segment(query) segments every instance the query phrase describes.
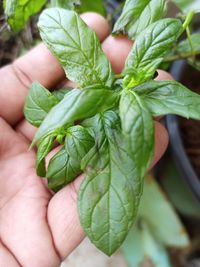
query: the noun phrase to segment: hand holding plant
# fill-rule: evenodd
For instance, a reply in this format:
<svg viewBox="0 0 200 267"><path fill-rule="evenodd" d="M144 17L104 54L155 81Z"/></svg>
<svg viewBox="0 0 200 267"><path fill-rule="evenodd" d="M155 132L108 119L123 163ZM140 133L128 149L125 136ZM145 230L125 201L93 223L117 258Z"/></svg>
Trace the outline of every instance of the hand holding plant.
<svg viewBox="0 0 200 267"><path fill-rule="evenodd" d="M36 130L23 119L22 109L27 91L32 81L37 80L48 88L53 88L64 80L64 75L59 65L43 45L40 45L23 57L19 59L12 65L5 67L0 70L0 77L1 81L0 90L0 167L0 201L1 205L0 216L0 247L1 255L0 262L2 266L27 266L40 267L42 262L44 267L51 267L59 266L61 260L65 258L79 243L83 239L84 235L82 228L79 223L76 198L79 185L83 178L81 177L54 195L48 189L45 182L35 175L35 152L28 149ZM107 37L109 33L107 24L103 18L97 15L91 14L83 15L84 20L96 31L102 43L103 49L111 62L114 71L121 72L126 57L132 45L126 38L122 37L116 39L111 36ZM162 156L167 144L167 137L165 129L157 122L155 122L155 156L153 164ZM163 72L159 72L159 79L168 79L169 75Z"/></svg>

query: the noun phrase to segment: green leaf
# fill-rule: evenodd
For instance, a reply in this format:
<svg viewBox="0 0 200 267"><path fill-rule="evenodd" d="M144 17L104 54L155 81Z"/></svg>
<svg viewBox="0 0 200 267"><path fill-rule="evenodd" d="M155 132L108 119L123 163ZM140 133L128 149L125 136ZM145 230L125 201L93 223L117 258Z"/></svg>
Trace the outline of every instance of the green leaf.
<svg viewBox="0 0 200 267"><path fill-rule="evenodd" d="M51 0L51 6L53 7L57 7L64 8L70 10L74 10L76 6L79 6L80 4L80 0Z"/></svg>
<svg viewBox="0 0 200 267"><path fill-rule="evenodd" d="M124 74L126 75L124 80L124 84L126 88L131 88L140 84L152 78L156 70L162 61L164 56L169 50L177 39L182 31L182 25L180 20L176 19L171 19L167 18L158 21L152 24L139 34L127 59L125 65Z"/></svg>
<svg viewBox="0 0 200 267"><path fill-rule="evenodd" d="M47 0L4 0L4 8L7 21L13 31L17 32L22 29L30 17L35 14L39 12L45 4Z"/></svg>
<svg viewBox="0 0 200 267"><path fill-rule="evenodd" d="M124 6L122 13L120 17L116 23L112 32L117 33L121 32L127 34L131 39L135 39L136 36L149 25L163 17L163 16L165 12L165 0L127 0Z"/></svg>
<svg viewBox="0 0 200 267"><path fill-rule="evenodd" d="M191 47L190 43L188 39L184 39L186 40L181 41L178 45L176 49L176 53L177 53L181 56L191 55ZM193 47L193 52L196 54L200 54L200 34L198 33L196 33L191 35L191 40Z"/></svg>
<svg viewBox="0 0 200 267"><path fill-rule="evenodd" d="M50 110L59 102L57 98L40 84L39 82L34 82L31 86L28 96L26 97L24 109L24 114L27 121L33 125L37 127L41 125L42 122L47 115Z"/></svg>
<svg viewBox="0 0 200 267"><path fill-rule="evenodd" d="M77 12L82 13L90 11L98 13L104 16L106 15L105 8L103 2L103 0L98 0L94 1L88 0L51 0L51 4L53 7L57 7L64 8L70 10L74 10Z"/></svg>
<svg viewBox="0 0 200 267"><path fill-rule="evenodd" d="M53 91L52 94L60 101L64 98L66 94L70 92L73 88L61 88L61 89Z"/></svg>
<svg viewBox="0 0 200 267"><path fill-rule="evenodd" d="M81 174L82 170L81 169L81 161L84 157L94 145L94 140L92 137L84 127L79 125L68 128L65 141L65 146L50 160L47 172L48 183L49 187L55 191L59 190L65 185L73 181L77 176Z"/></svg>
<svg viewBox="0 0 200 267"><path fill-rule="evenodd" d="M87 89L83 90L77 89L72 89L64 98L64 99L51 110L43 122L35 136L33 144L38 141L41 137L46 135L51 132L56 131L59 133L59 129L60 129L67 124L74 122L74 121L83 119L94 116L97 112L102 112L115 106L118 100L118 95L115 91L104 89L89 90Z"/></svg>
<svg viewBox="0 0 200 267"><path fill-rule="evenodd" d="M93 1L89 0L81 0L81 4L78 8L77 10L81 13L87 12L90 11L98 13L102 15L103 16L107 15L106 14L106 13L103 0L97 0Z"/></svg>
<svg viewBox="0 0 200 267"><path fill-rule="evenodd" d="M99 114L90 120L91 125L93 122L93 127L96 138L95 147L89 151L82 163L86 177L81 186L79 192L78 204L80 220L84 230L92 242L101 250L108 255L111 255L114 251L120 247L135 219L142 190L143 180L136 174L134 162L126 150L126 145L123 137L121 133L120 122L119 116L113 111L108 111L103 114Z"/></svg>
<svg viewBox="0 0 200 267"><path fill-rule="evenodd" d="M153 116L160 116L168 114L174 114L179 115L186 118L191 118L199 120L200 118L200 95L196 94L185 87L181 84L175 81L149 81L133 89L143 100L151 112Z"/></svg>
<svg viewBox="0 0 200 267"><path fill-rule="evenodd" d="M50 50L60 62L64 69L68 78L78 84L78 87L84 88L85 87L99 88L99 86L111 86L113 82L113 74L110 63L103 52L98 38L95 32L86 25L77 13L59 8L46 9L41 15L38 24L41 36L44 42Z"/></svg>
<svg viewBox="0 0 200 267"><path fill-rule="evenodd" d="M147 221L140 217L137 221L135 225L131 230L126 240L122 246L122 252L126 260L129 267L149 266L156 267L173 267L170 263L170 259L166 248L156 238L154 233L157 232L151 230L150 226Z"/></svg>
<svg viewBox="0 0 200 267"><path fill-rule="evenodd" d="M73 158L80 162L81 162L82 159L94 145L94 140L88 132L83 126L78 125L72 127L67 130L67 134L65 144L65 148L71 158Z"/></svg>
<svg viewBox="0 0 200 267"><path fill-rule="evenodd" d="M38 145L37 157L36 164L36 172L38 176L45 177L46 173L45 162L45 158L52 149L53 147L55 137L52 135L48 135L41 139Z"/></svg>
<svg viewBox="0 0 200 267"><path fill-rule="evenodd" d="M63 147L52 157L49 163L46 176L48 180L48 187L55 191L56 192L62 188L65 185L73 181L77 176L81 174L80 161L70 157L65 148L66 147Z"/></svg>
<svg viewBox="0 0 200 267"><path fill-rule="evenodd" d="M153 120L152 116L150 112L147 108L144 101L133 91L126 91L124 90L121 97L120 102L119 110L121 119L123 136L127 142L127 150L132 157L136 166L139 171L138 172L142 178L147 171L147 170L153 158L154 148L154 129Z"/></svg>
<svg viewBox="0 0 200 267"><path fill-rule="evenodd" d="M161 189L156 182L153 177L147 176L145 180L143 196L142 197L139 212L139 217L143 218L148 223L150 228L156 239L164 245L170 247L183 248L189 246L189 238L185 228L181 222L172 206L163 193Z"/></svg>
<svg viewBox="0 0 200 267"><path fill-rule="evenodd" d="M172 2L174 2L177 6L178 7L180 8L182 12L186 14L191 11L195 12L196 13L200 12L200 9L199 0L172 0Z"/></svg>

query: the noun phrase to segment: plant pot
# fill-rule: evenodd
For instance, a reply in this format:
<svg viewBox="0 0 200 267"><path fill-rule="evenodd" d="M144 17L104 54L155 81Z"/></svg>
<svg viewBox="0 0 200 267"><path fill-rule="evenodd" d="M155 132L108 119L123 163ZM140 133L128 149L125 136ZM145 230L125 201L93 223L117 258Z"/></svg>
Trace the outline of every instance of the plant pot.
<svg viewBox="0 0 200 267"><path fill-rule="evenodd" d="M200 219L200 178L197 174L186 151L184 142L182 136L180 125L180 121L178 117L173 115L168 115L165 120L165 122L169 135L169 139L170 143L168 151L164 157L158 165L157 174L169 198L181 214L187 216L194 217ZM191 80L190 73L195 71L190 67L183 61L177 61L172 65L171 73L175 80L179 81L184 84L185 77L189 77L187 78ZM200 78L198 81L199 88L200 90ZM199 138L200 141L200 135Z"/></svg>

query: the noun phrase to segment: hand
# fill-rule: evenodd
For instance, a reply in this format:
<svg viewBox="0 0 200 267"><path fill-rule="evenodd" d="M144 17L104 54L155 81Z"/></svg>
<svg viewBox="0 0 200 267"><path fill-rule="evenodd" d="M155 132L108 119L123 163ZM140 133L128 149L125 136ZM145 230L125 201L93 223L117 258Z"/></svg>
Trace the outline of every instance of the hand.
<svg viewBox="0 0 200 267"><path fill-rule="evenodd" d="M0 70L0 182L0 266L7 267L17 267L21 266L26 267L55 267L59 266L61 262L84 238L84 234L79 222L77 211L77 191L81 182L83 177L76 178L76 181L67 186L54 195L48 190L44 180L36 176L35 171L35 152L28 149L36 129L28 124L23 118L23 110L24 100L28 89L33 80L38 80L48 88L53 88L59 83L64 82L64 74L60 66L47 49L41 44L26 55L18 59L11 65L5 67ZM101 41L104 50L111 62L114 70L118 73L122 70L126 58L132 46L132 42L124 37L115 38L109 35L109 27L105 19L99 15L92 13L86 13L82 17L88 25L96 31ZM155 155L152 167L165 151L168 141L167 133L163 126L157 121L155 121ZM170 79L171 77L166 73L160 70L158 79Z"/></svg>

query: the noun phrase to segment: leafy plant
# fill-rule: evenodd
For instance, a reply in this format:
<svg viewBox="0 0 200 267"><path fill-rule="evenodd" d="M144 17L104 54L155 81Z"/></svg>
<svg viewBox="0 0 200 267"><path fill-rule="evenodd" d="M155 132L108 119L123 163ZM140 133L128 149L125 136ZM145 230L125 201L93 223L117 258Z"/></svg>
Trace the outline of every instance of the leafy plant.
<svg viewBox="0 0 200 267"><path fill-rule="evenodd" d="M30 93L27 97L24 111L27 120L34 125L40 126L32 145L38 144L37 173L41 176L47 176L50 188L56 191L75 179L81 171L85 173L85 178L80 188L78 200L78 207L81 224L92 242L107 255L111 255L124 241L136 218L142 192L144 176L152 160L154 152L154 130L153 117L170 113L176 114L189 118L200 119L200 96L190 91L182 85L174 81L153 81L156 71L180 36L188 26L190 19L186 18L186 22L182 25L181 19L168 18L160 19L155 22L149 21L149 25L138 34L126 62L124 69L120 75L115 75L108 60L103 52L99 41L96 35L82 20L76 12L58 8L53 8L43 11L38 24L43 41L58 60L62 66L68 79L76 83L76 88L64 93L58 93L59 98L53 93L48 92L39 84L33 84ZM46 173L45 164L45 158L52 148L56 139L63 145L60 151L51 159ZM133 1L133 3L143 3L143 7L136 12L137 22L147 6L148 1ZM163 11L163 1L156 1L154 6ZM117 23L117 29L124 29L124 22L120 19ZM42 98L34 96L40 94ZM50 101L47 108L46 101ZM77 126L77 121L82 126Z"/></svg>

